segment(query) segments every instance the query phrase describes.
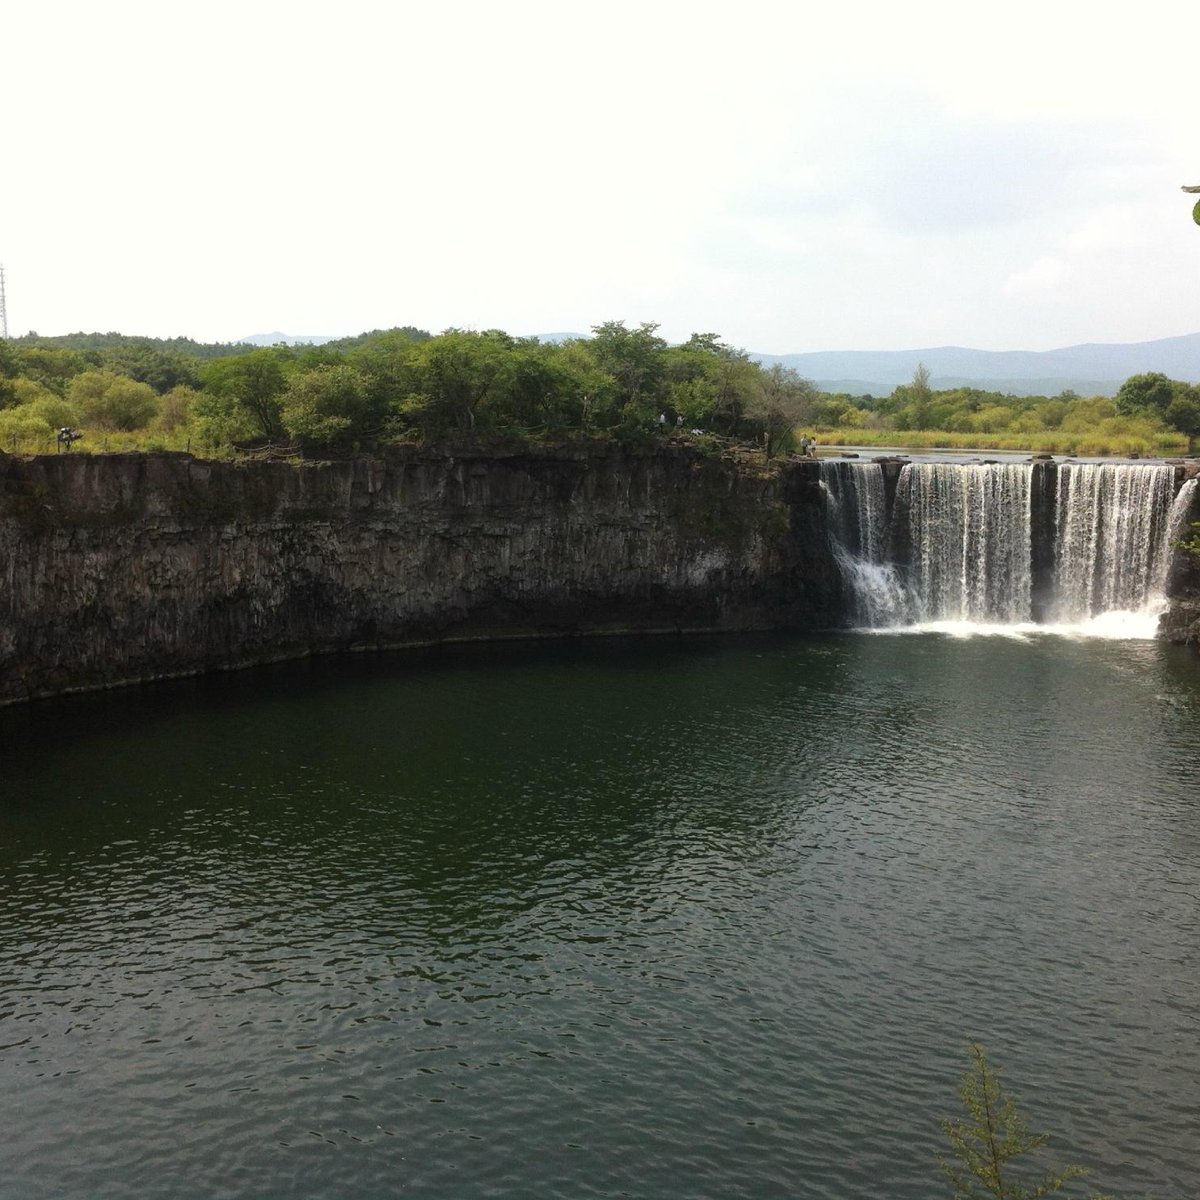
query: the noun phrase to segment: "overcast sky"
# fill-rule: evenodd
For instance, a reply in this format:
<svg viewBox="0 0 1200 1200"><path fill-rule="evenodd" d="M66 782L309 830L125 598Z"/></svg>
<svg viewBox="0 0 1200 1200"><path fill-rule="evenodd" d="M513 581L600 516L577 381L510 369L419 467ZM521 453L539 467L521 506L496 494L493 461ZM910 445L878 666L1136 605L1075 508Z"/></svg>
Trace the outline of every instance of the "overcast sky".
<svg viewBox="0 0 1200 1200"><path fill-rule="evenodd" d="M605 320L655 321L672 341L703 330L760 353L937 346L1042 349L1088 341L1136 341L1200 331L1200 233L1180 184L1200 183L1199 16L1189 4L1151 0L1118 9L1089 1L846 3L499 3L107 2L8 5L0 70L7 126L0 142L0 263L6 267L10 333L103 330L223 341L266 330L339 335L398 325L505 329L516 334L581 331Z"/></svg>

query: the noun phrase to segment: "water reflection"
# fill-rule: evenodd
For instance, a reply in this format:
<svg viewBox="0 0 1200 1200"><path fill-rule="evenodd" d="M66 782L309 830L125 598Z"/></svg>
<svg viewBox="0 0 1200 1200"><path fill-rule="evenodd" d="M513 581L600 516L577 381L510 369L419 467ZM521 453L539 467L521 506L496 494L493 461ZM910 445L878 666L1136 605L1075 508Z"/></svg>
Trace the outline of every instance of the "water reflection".
<svg viewBox="0 0 1200 1200"><path fill-rule="evenodd" d="M934 1156L964 1037L981 1036L1044 1123L1094 1167L1093 1185L1115 1191L1185 1192L1195 1183L1188 1090L1196 1070L1198 849L1194 830L1199 691L1194 661L1159 645L849 637L470 648L409 657L301 665L0 712L5 768L0 820L0 1090L13 1112L14 1194L35 1196L416 1194L823 1196L927 1196L938 1186ZM70 753L47 754L70 728Z"/></svg>

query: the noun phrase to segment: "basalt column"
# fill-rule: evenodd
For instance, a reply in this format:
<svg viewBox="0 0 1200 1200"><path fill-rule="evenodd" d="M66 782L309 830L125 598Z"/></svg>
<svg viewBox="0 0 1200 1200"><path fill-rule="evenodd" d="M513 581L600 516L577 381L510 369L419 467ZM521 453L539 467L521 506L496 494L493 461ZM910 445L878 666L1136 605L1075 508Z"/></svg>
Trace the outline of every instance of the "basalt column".
<svg viewBox="0 0 1200 1200"><path fill-rule="evenodd" d="M1059 473L1057 465L1052 462L1034 462L1031 471L1030 523L1031 593L1031 614L1034 621L1040 623L1047 619L1053 607L1055 581L1056 545L1056 520Z"/></svg>

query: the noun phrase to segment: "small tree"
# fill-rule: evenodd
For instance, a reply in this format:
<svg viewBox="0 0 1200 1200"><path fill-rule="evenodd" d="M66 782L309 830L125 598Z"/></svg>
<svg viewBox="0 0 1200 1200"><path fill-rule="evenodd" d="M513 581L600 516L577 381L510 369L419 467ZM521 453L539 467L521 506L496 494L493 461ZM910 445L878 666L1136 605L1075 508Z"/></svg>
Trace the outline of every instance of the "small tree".
<svg viewBox="0 0 1200 1200"><path fill-rule="evenodd" d="M152 387L107 370L86 371L74 377L67 388L67 399L79 412L83 422L107 430L130 432L145 428L159 411L159 399Z"/></svg>
<svg viewBox="0 0 1200 1200"><path fill-rule="evenodd" d="M1047 1140L1047 1135L1032 1133L1001 1086L998 1069L991 1067L981 1046L973 1042L969 1046L970 1064L959 1085L959 1095L969 1117L965 1120L944 1120L941 1125L953 1149L953 1159L940 1158L940 1163L954 1189L954 1200L1033 1200L1061 1192L1070 1180L1084 1173L1078 1166L1068 1166L1060 1170L1046 1170L1031 1186L1017 1180L1013 1161L1041 1148ZM1091 1200L1105 1200L1097 1195Z"/></svg>

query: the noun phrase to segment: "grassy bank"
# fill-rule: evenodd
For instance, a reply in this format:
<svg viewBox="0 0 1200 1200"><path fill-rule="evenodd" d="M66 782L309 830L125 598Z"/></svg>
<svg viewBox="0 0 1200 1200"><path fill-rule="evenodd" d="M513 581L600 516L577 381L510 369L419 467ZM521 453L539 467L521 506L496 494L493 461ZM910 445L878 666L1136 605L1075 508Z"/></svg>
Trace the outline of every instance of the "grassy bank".
<svg viewBox="0 0 1200 1200"><path fill-rule="evenodd" d="M814 435L819 445L853 445L919 449L978 450L1004 450L1083 455L1091 457L1140 455L1173 456L1189 453L1189 440L1185 434L1170 431L1150 435L1048 430L1029 433L965 433L934 430L874 430L842 428L819 431Z"/></svg>

